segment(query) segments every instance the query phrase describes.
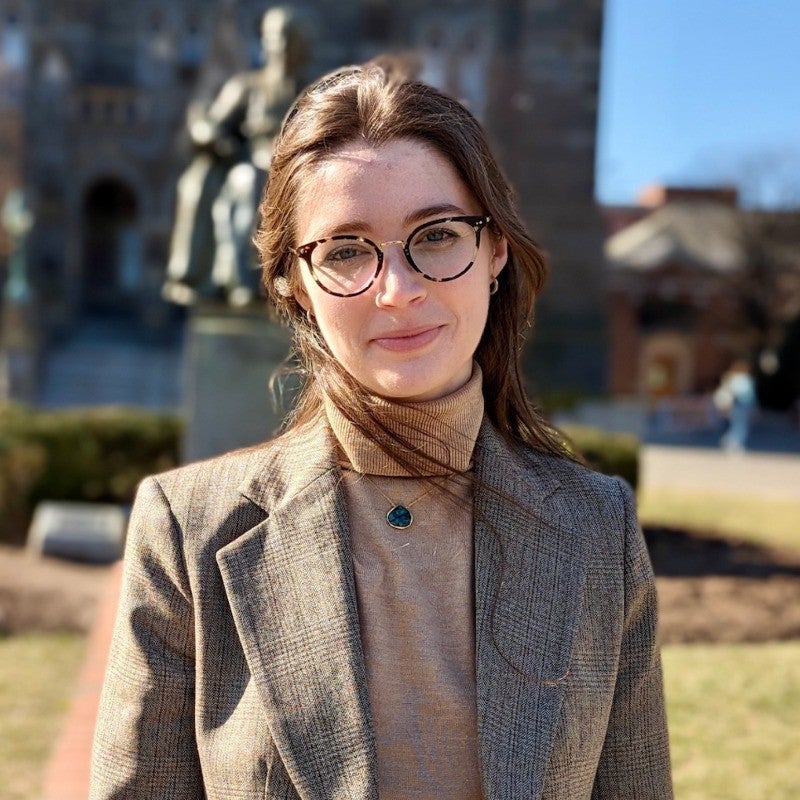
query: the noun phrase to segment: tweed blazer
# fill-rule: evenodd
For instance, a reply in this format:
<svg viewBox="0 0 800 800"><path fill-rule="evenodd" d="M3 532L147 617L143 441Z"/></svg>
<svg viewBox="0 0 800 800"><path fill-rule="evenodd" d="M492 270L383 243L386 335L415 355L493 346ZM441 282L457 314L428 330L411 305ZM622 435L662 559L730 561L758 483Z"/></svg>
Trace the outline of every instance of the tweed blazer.
<svg viewBox="0 0 800 800"><path fill-rule="evenodd" d="M96 729L91 799L194 800L365 800L377 798L376 755L359 626L344 492L331 431L323 421L269 443L144 480L134 505L126 550L122 595ZM653 576L628 485L563 460L509 444L484 420L475 449L474 533L477 702L481 779L486 800L671 799L672 795L660 663L655 640L656 610Z"/></svg>

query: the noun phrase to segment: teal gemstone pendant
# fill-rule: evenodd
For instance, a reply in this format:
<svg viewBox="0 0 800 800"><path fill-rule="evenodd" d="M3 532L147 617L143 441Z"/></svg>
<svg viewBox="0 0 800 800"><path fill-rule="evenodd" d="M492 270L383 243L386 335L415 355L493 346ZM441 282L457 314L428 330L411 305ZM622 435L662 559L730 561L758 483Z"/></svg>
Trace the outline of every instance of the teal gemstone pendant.
<svg viewBox="0 0 800 800"><path fill-rule="evenodd" d="M409 509L403 505L397 504L390 509L386 516L387 523L393 528L401 530L409 527L413 521L413 515Z"/></svg>

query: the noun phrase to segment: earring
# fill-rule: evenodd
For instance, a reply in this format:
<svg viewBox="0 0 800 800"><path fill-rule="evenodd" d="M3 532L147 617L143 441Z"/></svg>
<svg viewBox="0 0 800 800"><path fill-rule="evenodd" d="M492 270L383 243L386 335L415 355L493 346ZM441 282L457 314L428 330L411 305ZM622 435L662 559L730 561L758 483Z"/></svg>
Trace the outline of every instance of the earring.
<svg viewBox="0 0 800 800"><path fill-rule="evenodd" d="M498 278L494 277L490 284L489 291L490 295L496 294L499 289L499 283Z"/></svg>
<svg viewBox="0 0 800 800"><path fill-rule="evenodd" d="M306 310L306 316L308 323L310 326L314 326L315 322L315 319L312 311L310 308Z"/></svg>

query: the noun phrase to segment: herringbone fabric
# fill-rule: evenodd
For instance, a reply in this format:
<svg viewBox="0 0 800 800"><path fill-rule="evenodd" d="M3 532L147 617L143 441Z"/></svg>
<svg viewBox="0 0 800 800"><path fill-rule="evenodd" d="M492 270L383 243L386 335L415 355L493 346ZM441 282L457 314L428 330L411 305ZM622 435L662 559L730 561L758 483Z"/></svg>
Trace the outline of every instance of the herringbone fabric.
<svg viewBox="0 0 800 800"><path fill-rule="evenodd" d="M374 740L359 629L345 499L330 429L322 421L274 442L148 479L141 486L130 524L122 598L96 732L91 797L158 800L377 799ZM479 745L483 791L486 799L597 800L653 800L672 797L659 660L655 642L654 581L628 489L621 481L600 476L566 461L509 445L484 421L475 450L474 530L476 657Z"/></svg>

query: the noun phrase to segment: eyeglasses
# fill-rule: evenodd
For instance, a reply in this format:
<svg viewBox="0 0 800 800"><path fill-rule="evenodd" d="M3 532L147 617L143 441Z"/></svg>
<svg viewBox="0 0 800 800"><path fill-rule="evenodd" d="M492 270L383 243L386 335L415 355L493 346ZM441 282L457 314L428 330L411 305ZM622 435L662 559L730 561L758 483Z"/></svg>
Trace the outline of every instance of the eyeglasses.
<svg viewBox="0 0 800 800"><path fill-rule="evenodd" d="M315 282L327 293L341 297L353 297L365 292L373 283L381 271L384 260L384 248L389 245L402 245L406 259L413 269L429 281L446 282L462 276L473 266L480 244L481 231L490 223L491 216L455 216L426 222L414 229L406 240L389 241L378 244L364 237L352 235L339 235L317 240L289 250L305 261Z"/></svg>

